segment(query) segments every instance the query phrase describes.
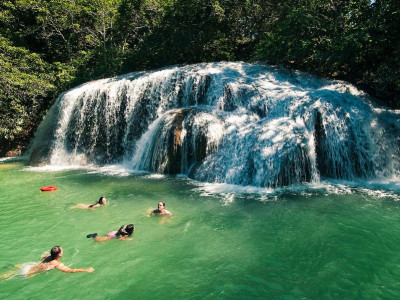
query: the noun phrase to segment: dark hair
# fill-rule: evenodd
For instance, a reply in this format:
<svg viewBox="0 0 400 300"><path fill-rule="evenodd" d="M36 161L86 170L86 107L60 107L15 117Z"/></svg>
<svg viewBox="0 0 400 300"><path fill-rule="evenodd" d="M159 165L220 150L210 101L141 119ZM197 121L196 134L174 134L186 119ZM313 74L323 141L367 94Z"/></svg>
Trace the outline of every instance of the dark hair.
<svg viewBox="0 0 400 300"><path fill-rule="evenodd" d="M51 249L50 254L52 260L56 259L61 252L61 247L59 246L55 246Z"/></svg>
<svg viewBox="0 0 400 300"><path fill-rule="evenodd" d="M98 203L102 205L103 203L104 205L105 196L104 198L103 196L99 198Z"/></svg>
<svg viewBox="0 0 400 300"><path fill-rule="evenodd" d="M118 231L116 235L119 236L131 236L135 229L133 224L129 224L127 225L122 225Z"/></svg>

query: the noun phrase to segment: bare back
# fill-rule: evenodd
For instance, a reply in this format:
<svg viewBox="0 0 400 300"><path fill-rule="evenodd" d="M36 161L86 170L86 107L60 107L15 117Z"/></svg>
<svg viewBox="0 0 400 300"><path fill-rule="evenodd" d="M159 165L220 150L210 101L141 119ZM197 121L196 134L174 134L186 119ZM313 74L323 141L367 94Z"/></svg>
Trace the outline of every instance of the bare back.
<svg viewBox="0 0 400 300"><path fill-rule="evenodd" d="M27 271L25 275L32 275L38 273L44 272L55 268L54 264L52 264L49 262L41 262L31 267Z"/></svg>

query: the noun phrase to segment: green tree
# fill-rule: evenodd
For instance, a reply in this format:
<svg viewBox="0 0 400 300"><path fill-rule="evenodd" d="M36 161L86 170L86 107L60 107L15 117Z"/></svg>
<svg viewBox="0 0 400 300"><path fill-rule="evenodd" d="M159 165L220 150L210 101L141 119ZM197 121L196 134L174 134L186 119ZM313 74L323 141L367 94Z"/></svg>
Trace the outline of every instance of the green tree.
<svg viewBox="0 0 400 300"><path fill-rule="evenodd" d="M220 37L220 24L225 13L219 4L218 0L178 0L176 1L159 1L159 12L157 16L153 18L151 23L155 25L153 29L149 30L133 55L129 58L130 62L139 62L137 67L141 68L158 67L163 65L185 63L193 63L203 61L208 61L225 59L229 59L224 52L214 48L213 45Z"/></svg>
<svg viewBox="0 0 400 300"><path fill-rule="evenodd" d="M31 53L26 49L19 47L15 47L6 39L0 36L0 143L1 147L0 152L2 156L6 150L25 146L27 141L42 118L44 113L51 104L54 96L55 87L52 83L51 69L50 65L43 61L39 55Z"/></svg>
<svg viewBox="0 0 400 300"><path fill-rule="evenodd" d="M28 136L59 93L75 85L89 80L116 75L120 73L178 64L226 60L263 61L275 64L281 64L322 76L347 80L363 88L392 106L400 108L400 2L396 0L340 0L336 1L314 0L153 0L2 0L0 6L1 65L0 102L1 123L0 142L8 147L22 143L24 136Z"/></svg>
<svg viewBox="0 0 400 300"><path fill-rule="evenodd" d="M375 96L382 98L390 105L400 107L399 93L400 89L399 80L399 44L400 38L399 31L400 15L399 2L394 0L383 1L357 0L326 1L318 0L301 1L289 0L276 6L273 11L276 17L261 30L261 36L254 54L254 59L267 61L271 63L282 64L310 72L321 76L337 78L347 80L370 92Z"/></svg>

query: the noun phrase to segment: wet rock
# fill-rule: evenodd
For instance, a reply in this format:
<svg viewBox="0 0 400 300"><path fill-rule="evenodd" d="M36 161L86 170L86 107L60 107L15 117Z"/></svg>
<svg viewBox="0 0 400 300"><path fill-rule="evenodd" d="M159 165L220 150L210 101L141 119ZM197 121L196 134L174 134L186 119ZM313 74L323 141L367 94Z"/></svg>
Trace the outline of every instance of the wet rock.
<svg viewBox="0 0 400 300"><path fill-rule="evenodd" d="M6 151L5 157L13 157L20 156L21 154L21 150L19 149L13 149L15 150L11 150L7 152Z"/></svg>
<svg viewBox="0 0 400 300"><path fill-rule="evenodd" d="M49 162L49 158L50 147L48 146L44 146L46 147L38 147L34 149L31 153L29 160L29 165L34 166L41 166L46 164Z"/></svg>

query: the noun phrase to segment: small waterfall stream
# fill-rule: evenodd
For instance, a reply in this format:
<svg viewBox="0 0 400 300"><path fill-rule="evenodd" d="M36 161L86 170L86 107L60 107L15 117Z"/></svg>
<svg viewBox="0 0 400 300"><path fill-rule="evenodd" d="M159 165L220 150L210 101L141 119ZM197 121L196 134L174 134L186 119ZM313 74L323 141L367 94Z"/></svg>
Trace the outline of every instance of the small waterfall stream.
<svg viewBox="0 0 400 300"><path fill-rule="evenodd" d="M31 146L31 162L55 165L122 164L131 169L168 174L184 174L196 180L263 187L274 187L309 182L318 182L320 177L339 179L362 179L391 178L400 176L399 155L400 112L379 107L366 95L348 84L340 81L327 81L305 74L261 64L233 63L222 62L184 66L176 66L154 71L132 73L117 77L90 82L64 93L59 97L41 125Z"/></svg>

